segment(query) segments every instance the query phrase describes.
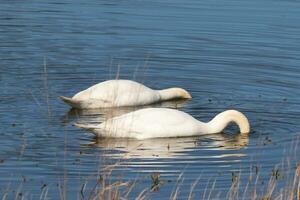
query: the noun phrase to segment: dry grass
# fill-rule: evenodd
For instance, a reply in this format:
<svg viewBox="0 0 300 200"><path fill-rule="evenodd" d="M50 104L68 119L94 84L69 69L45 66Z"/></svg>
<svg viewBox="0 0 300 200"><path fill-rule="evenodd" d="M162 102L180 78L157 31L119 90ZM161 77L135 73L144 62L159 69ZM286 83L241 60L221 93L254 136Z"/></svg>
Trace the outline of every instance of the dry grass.
<svg viewBox="0 0 300 200"><path fill-rule="evenodd" d="M284 165L274 167L274 168L270 173L270 177L267 184L262 188L260 182L263 180L257 167L251 167L248 176L247 182L243 182L241 178L243 174L241 171L236 172L232 172L231 185L226 193L219 191L215 187L218 182L216 179L207 182L206 187L203 191L201 196L193 194L196 190L203 190L197 186L201 179L201 175L191 184L188 196L184 197L180 196L181 187L184 181L184 173L180 174L174 183L174 188L169 197L170 200L182 199L186 199L190 200L195 199L213 199L244 200L248 199L255 200L300 200L300 162L296 166L292 166L290 171L283 171ZM135 196L133 196L132 191L138 186L137 182L140 180L128 181L115 180L113 173L116 168L122 167L122 163L118 161L115 164L109 165L99 171L96 179L88 180L84 181L78 189L77 200L112 200L141 199L151 199L151 194L154 192L159 192L159 190L154 190L150 186L142 190L137 194L135 190ZM23 180L16 189L11 189L9 184L1 196L2 200L13 199L32 199L29 192L24 192L23 189L25 183ZM50 187L49 185L43 185L39 197L40 200L55 199L57 194L49 193ZM65 184L59 184L58 191L60 200L65 200L67 189ZM160 184L159 174L158 173L148 177L150 181ZM86 186L94 184L91 188ZM282 184L279 184L280 181L286 183Z"/></svg>

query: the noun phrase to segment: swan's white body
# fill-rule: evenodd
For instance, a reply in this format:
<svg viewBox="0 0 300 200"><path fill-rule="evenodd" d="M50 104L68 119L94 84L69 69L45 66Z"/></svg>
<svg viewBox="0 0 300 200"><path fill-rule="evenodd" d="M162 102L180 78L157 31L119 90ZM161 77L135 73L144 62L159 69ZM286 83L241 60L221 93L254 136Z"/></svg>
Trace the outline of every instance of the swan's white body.
<svg viewBox="0 0 300 200"><path fill-rule="evenodd" d="M73 98L61 97L62 100L71 106L80 109L105 108L112 107L139 106L146 105L162 101L174 99L179 98L191 98L190 94L186 91L180 88L173 88L162 90L154 90L143 85L139 83L129 80L107 80L109 81L102 82L95 85L74 95Z"/></svg>
<svg viewBox="0 0 300 200"><path fill-rule="evenodd" d="M247 118L240 112L233 110L226 111L219 114L209 122L205 123L197 120L188 114L177 110L165 108L146 108L109 119L99 125L91 125L75 124L76 126L91 130L96 136L101 137L130 138L143 139L165 137L179 137L192 136L204 134L210 134L222 132L230 122L235 122L239 127L241 133L248 133L250 130Z"/></svg>

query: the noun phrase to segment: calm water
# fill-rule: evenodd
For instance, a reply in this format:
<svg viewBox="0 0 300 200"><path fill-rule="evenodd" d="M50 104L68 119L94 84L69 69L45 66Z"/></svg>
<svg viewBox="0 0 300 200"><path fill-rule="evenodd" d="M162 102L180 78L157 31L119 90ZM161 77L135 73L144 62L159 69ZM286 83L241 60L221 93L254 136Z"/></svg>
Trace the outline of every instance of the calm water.
<svg viewBox="0 0 300 200"><path fill-rule="evenodd" d="M192 183L201 178L194 191L196 199L209 197L205 192L206 188L210 189L215 181L213 196L225 197L231 185L232 173L242 172L241 179L246 181L253 166L260 169L259 189L265 189L271 173L276 166L283 171L293 170L300 159L295 148L300 147L296 141L300 132L300 2L296 0L233 1L197 0L183 1L91 1L84 3L77 1L1 1L0 13L0 195L10 194L6 199L15 199L15 190L20 190L27 198L38 199L44 187L49 188L48 197L59 199L59 187L63 187L67 199L80 198L80 189L83 183L88 182L84 198L96 182L96 176L108 165L118 163L111 176L111 180L138 181L130 195L135 198L143 189L151 187L151 173L160 173L160 179L165 182L158 191L150 193L149 198L169 199L181 174L179 198L186 199ZM136 80L156 89L179 86L190 91L193 97L192 101L179 103L176 107L205 122L223 110L234 108L244 112L250 120L252 131L248 138L235 134L237 127L231 126L225 133L206 137L180 138L139 141L114 139L97 140L90 134L71 125L78 120L101 120L104 116L96 112L69 112L69 108L57 98L61 95L70 96L92 84L116 77ZM281 188L288 176L284 176L278 183L277 190Z"/></svg>

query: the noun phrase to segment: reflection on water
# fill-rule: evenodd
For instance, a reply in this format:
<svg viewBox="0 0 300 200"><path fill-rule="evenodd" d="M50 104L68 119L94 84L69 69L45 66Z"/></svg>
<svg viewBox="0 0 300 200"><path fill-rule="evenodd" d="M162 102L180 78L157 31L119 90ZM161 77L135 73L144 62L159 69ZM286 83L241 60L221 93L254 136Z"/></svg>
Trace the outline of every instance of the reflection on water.
<svg viewBox="0 0 300 200"><path fill-rule="evenodd" d="M127 139L103 138L97 138L92 142L85 145L111 150L116 150L119 152L110 153L103 155L115 158L121 158L126 159L139 158L143 159L154 158L158 159L163 158L172 158L188 156L190 152L201 147L211 150L239 149L248 145L249 141L249 135L240 135L240 134L232 136L232 135L226 137L222 134L214 134L210 135L195 137L169 138L159 138L143 140ZM233 156L234 157L246 156L240 153L235 154L225 155L220 154L218 157ZM204 157L208 157L211 155L207 155Z"/></svg>

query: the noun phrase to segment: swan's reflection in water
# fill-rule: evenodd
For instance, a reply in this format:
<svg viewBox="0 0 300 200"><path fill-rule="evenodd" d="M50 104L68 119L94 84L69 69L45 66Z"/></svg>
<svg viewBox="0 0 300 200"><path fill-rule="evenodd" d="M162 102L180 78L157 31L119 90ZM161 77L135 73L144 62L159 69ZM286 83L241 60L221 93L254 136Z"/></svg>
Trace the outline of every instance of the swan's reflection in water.
<svg viewBox="0 0 300 200"><path fill-rule="evenodd" d="M179 99L177 100L167 101L154 104L145 106L126 107L114 108L108 108L90 109L86 109L82 110L71 108L61 119L62 123L67 123L71 122L75 120L81 120L76 122L85 123L100 123L110 118L122 115L127 113L130 112L144 108L153 107L154 107L175 108L173 109L184 107L184 105L190 100L186 99Z"/></svg>
<svg viewBox="0 0 300 200"><path fill-rule="evenodd" d="M219 150L236 150L244 147L248 145L249 141L248 135L234 134L212 134L214 135L209 135L194 137L172 138L161 138L142 140L129 139L111 138L96 138L91 142L85 145L101 148L107 150L115 150L113 151L105 151L104 156L108 156L114 158L118 158L133 159L137 158L142 159L165 158L178 158L187 156L191 155L189 154L197 149L214 151L215 152ZM228 151L226 154L218 153L204 155L210 157L214 156L219 157L226 157L228 156L241 157L245 154Z"/></svg>

